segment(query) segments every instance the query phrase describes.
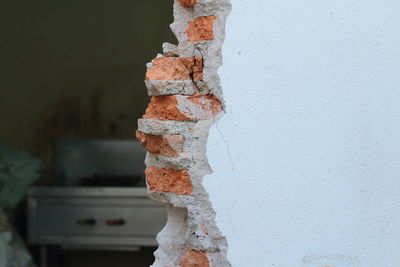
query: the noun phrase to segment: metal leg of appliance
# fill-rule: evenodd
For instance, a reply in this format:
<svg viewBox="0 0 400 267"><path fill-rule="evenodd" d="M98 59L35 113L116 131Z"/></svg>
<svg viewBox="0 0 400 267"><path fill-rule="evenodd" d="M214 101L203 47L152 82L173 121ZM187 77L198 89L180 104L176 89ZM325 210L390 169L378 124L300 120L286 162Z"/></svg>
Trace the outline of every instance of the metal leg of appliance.
<svg viewBox="0 0 400 267"><path fill-rule="evenodd" d="M40 247L40 267L48 267L47 261L48 257L47 252L47 247L43 245L43 246Z"/></svg>

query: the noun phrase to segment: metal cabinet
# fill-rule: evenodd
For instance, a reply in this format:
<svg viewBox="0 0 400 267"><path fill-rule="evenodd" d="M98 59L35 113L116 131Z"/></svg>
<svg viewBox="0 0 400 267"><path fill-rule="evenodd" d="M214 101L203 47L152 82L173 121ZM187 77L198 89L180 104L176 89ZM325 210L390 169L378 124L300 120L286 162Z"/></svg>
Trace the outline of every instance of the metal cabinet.
<svg viewBox="0 0 400 267"><path fill-rule="evenodd" d="M51 245L58 245L64 248L95 249L124 250L132 250L142 246L157 246L156 236L166 223L166 213L163 205L148 198L146 188L107 188L101 187L97 188L75 187L35 187L30 190L28 195L29 243L42 246Z"/></svg>

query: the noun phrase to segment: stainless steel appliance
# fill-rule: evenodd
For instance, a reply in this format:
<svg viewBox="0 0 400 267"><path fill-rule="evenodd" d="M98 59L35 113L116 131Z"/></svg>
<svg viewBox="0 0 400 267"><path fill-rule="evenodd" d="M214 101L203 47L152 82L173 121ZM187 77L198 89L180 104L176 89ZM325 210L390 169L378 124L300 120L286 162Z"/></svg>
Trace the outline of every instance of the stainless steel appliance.
<svg viewBox="0 0 400 267"><path fill-rule="evenodd" d="M147 197L147 190L144 186L144 163L145 152L138 142L130 141L59 141L55 143L54 166L56 185L52 186L31 188L28 195L29 219L29 244L40 245L42 253L42 266L46 266L46 245L58 245L65 249L135 250L142 246L157 246L155 237L166 222L166 214L163 206Z"/></svg>

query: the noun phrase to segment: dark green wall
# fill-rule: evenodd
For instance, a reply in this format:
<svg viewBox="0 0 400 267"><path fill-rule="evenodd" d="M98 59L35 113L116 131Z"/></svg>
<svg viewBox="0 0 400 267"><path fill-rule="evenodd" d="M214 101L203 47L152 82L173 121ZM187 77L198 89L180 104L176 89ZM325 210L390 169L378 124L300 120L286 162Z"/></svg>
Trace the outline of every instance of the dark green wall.
<svg viewBox="0 0 400 267"><path fill-rule="evenodd" d="M55 138L133 138L137 118L143 113L148 100L143 80L146 62L150 61L161 49L162 41L176 42L168 26L172 21L172 1L164 0L71 0L67 1L45 0L0 0L0 140L25 149L49 162L51 140Z"/></svg>

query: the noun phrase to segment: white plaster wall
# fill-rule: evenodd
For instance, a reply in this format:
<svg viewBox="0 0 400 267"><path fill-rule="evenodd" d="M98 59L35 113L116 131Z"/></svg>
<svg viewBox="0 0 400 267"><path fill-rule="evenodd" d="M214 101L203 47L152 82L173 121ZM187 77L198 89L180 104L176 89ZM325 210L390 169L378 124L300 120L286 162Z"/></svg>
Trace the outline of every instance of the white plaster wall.
<svg viewBox="0 0 400 267"><path fill-rule="evenodd" d="M220 71L228 112L210 132L208 154L214 173L206 177L204 182L217 212L217 221L222 232L227 236L230 248L228 256L235 267L323 267L400 267L400 0L232 0L233 10L227 25L227 38L223 48L224 65Z"/></svg>

